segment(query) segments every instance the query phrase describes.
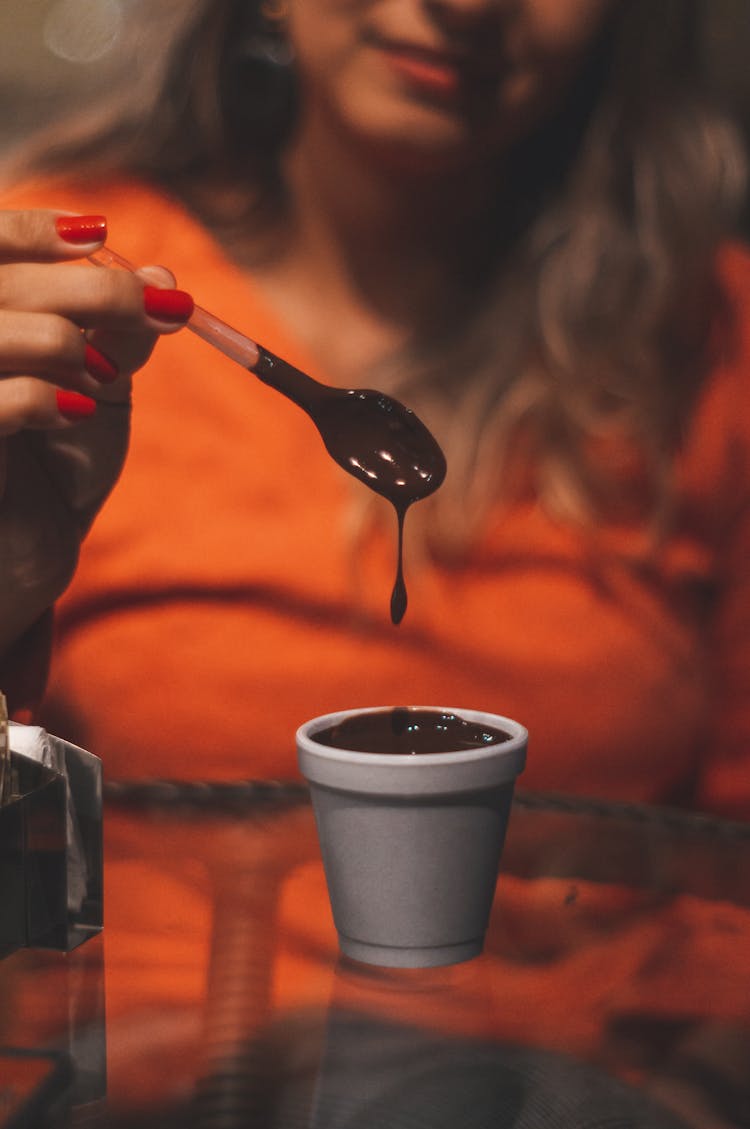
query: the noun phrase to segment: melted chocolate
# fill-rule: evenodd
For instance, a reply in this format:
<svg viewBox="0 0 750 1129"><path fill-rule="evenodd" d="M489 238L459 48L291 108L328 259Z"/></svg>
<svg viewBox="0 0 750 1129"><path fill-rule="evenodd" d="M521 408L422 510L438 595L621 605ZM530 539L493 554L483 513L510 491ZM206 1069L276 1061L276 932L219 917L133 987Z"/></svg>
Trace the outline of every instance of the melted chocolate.
<svg viewBox="0 0 750 1129"><path fill-rule="evenodd" d="M433 436L413 412L389 396L375 390L344 390L322 385L261 347L258 362L250 368L260 379L274 387L303 408L315 424L329 453L336 463L370 489L390 501L396 512L398 524L398 553L397 572L390 605L392 622L397 625L403 617L408 603L403 573L403 530L405 515L409 506L433 493L442 484L446 471L445 456Z"/></svg>
<svg viewBox="0 0 750 1129"><path fill-rule="evenodd" d="M481 726L455 714L432 710L399 707L392 710L373 711L348 717L340 723L312 735L316 742L331 747L363 752L397 755L414 755L453 752L487 746L510 740L510 735L499 729Z"/></svg>

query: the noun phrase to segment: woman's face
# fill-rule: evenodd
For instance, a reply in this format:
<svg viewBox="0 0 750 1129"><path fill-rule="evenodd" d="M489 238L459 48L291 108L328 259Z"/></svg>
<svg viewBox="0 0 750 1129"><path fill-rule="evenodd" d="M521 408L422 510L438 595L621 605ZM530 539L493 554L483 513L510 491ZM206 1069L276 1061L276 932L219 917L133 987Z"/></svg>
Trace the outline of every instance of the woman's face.
<svg viewBox="0 0 750 1129"><path fill-rule="evenodd" d="M304 106L386 158L447 167L496 153L535 127L559 102L616 0L286 0L287 28L296 53Z"/></svg>

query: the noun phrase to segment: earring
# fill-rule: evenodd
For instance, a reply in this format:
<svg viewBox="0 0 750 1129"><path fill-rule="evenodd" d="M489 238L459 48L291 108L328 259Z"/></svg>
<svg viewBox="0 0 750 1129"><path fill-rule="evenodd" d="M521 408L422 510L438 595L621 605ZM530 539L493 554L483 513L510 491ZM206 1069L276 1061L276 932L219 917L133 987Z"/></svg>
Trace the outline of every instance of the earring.
<svg viewBox="0 0 750 1129"><path fill-rule="evenodd" d="M288 0L262 0L260 7L261 16L266 22L277 25L282 25L286 23L289 11Z"/></svg>
<svg viewBox="0 0 750 1129"><path fill-rule="evenodd" d="M294 60L294 51L286 32L286 21L288 12L286 0L264 0L259 9L260 18L259 24L252 34L248 36L241 48L241 53L244 57L273 67L284 68L291 66Z"/></svg>
<svg viewBox="0 0 750 1129"><path fill-rule="evenodd" d="M265 0L257 9L251 25L239 30L230 53L223 84L229 116L247 144L276 148L281 145L293 127L297 108L297 87L294 65L294 52L287 35L287 10L285 0Z"/></svg>

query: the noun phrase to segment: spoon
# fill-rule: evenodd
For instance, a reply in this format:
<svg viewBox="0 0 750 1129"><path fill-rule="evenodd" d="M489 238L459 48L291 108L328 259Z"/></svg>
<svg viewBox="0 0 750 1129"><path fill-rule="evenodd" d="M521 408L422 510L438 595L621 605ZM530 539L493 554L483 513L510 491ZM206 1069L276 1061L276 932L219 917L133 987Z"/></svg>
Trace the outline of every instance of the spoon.
<svg viewBox="0 0 750 1129"><path fill-rule="evenodd" d="M446 463L442 450L428 429L411 410L384 393L369 389L340 389L315 380L196 304L186 327L304 410L315 425L331 457L344 470L393 504L398 518L398 557L397 574L391 601L391 617L394 623L400 622L406 610L406 593L403 576L403 525L406 511L411 504L430 495L438 489L445 477ZM129 261L106 246L88 256L91 262L101 266L115 266L132 271L136 269Z"/></svg>

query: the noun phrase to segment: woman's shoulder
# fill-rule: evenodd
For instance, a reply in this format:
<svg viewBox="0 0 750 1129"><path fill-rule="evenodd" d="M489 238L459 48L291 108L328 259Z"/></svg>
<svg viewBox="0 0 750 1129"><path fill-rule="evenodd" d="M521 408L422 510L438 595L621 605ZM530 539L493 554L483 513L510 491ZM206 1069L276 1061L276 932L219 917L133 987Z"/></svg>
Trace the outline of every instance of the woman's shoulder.
<svg viewBox="0 0 750 1129"><path fill-rule="evenodd" d="M147 181L123 176L107 178L77 178L67 175L59 178L50 177L7 184L0 179L0 208L42 208L82 214L104 215L107 220L107 244L113 250L136 265L159 264L171 270L180 286L190 291L199 303L214 309L223 320L240 327L249 326L257 339L295 364L309 371L314 367L292 328L283 323L265 297L252 272L234 257L232 247L226 245L178 197Z"/></svg>
<svg viewBox="0 0 750 1129"><path fill-rule="evenodd" d="M90 204L94 199L104 199L113 202L125 197L133 201L151 202L168 201L168 196L145 181L124 175L112 177L94 176L82 178L67 173L62 175L34 176L24 179L0 182L1 198L4 206L55 207L67 206L74 201Z"/></svg>
<svg viewBox="0 0 750 1129"><path fill-rule="evenodd" d="M43 208L75 213L105 215L108 222L108 242L121 253L137 262L168 261L170 252L208 241L209 237L201 225L180 201L166 192L141 180L123 177L112 179L89 178L85 179L47 177L11 184L0 184L0 207L18 209Z"/></svg>
<svg viewBox="0 0 750 1129"><path fill-rule="evenodd" d="M230 253L180 199L143 180L121 177L109 179L46 178L7 186L0 183L0 208L42 208L82 214L104 215L107 220L107 244L113 250L136 265L159 264L170 268L180 286L193 292L196 285L202 290L196 297L201 302L204 293L217 303L225 319L239 318L249 310L259 317L262 313L262 300L253 281L233 259Z"/></svg>

